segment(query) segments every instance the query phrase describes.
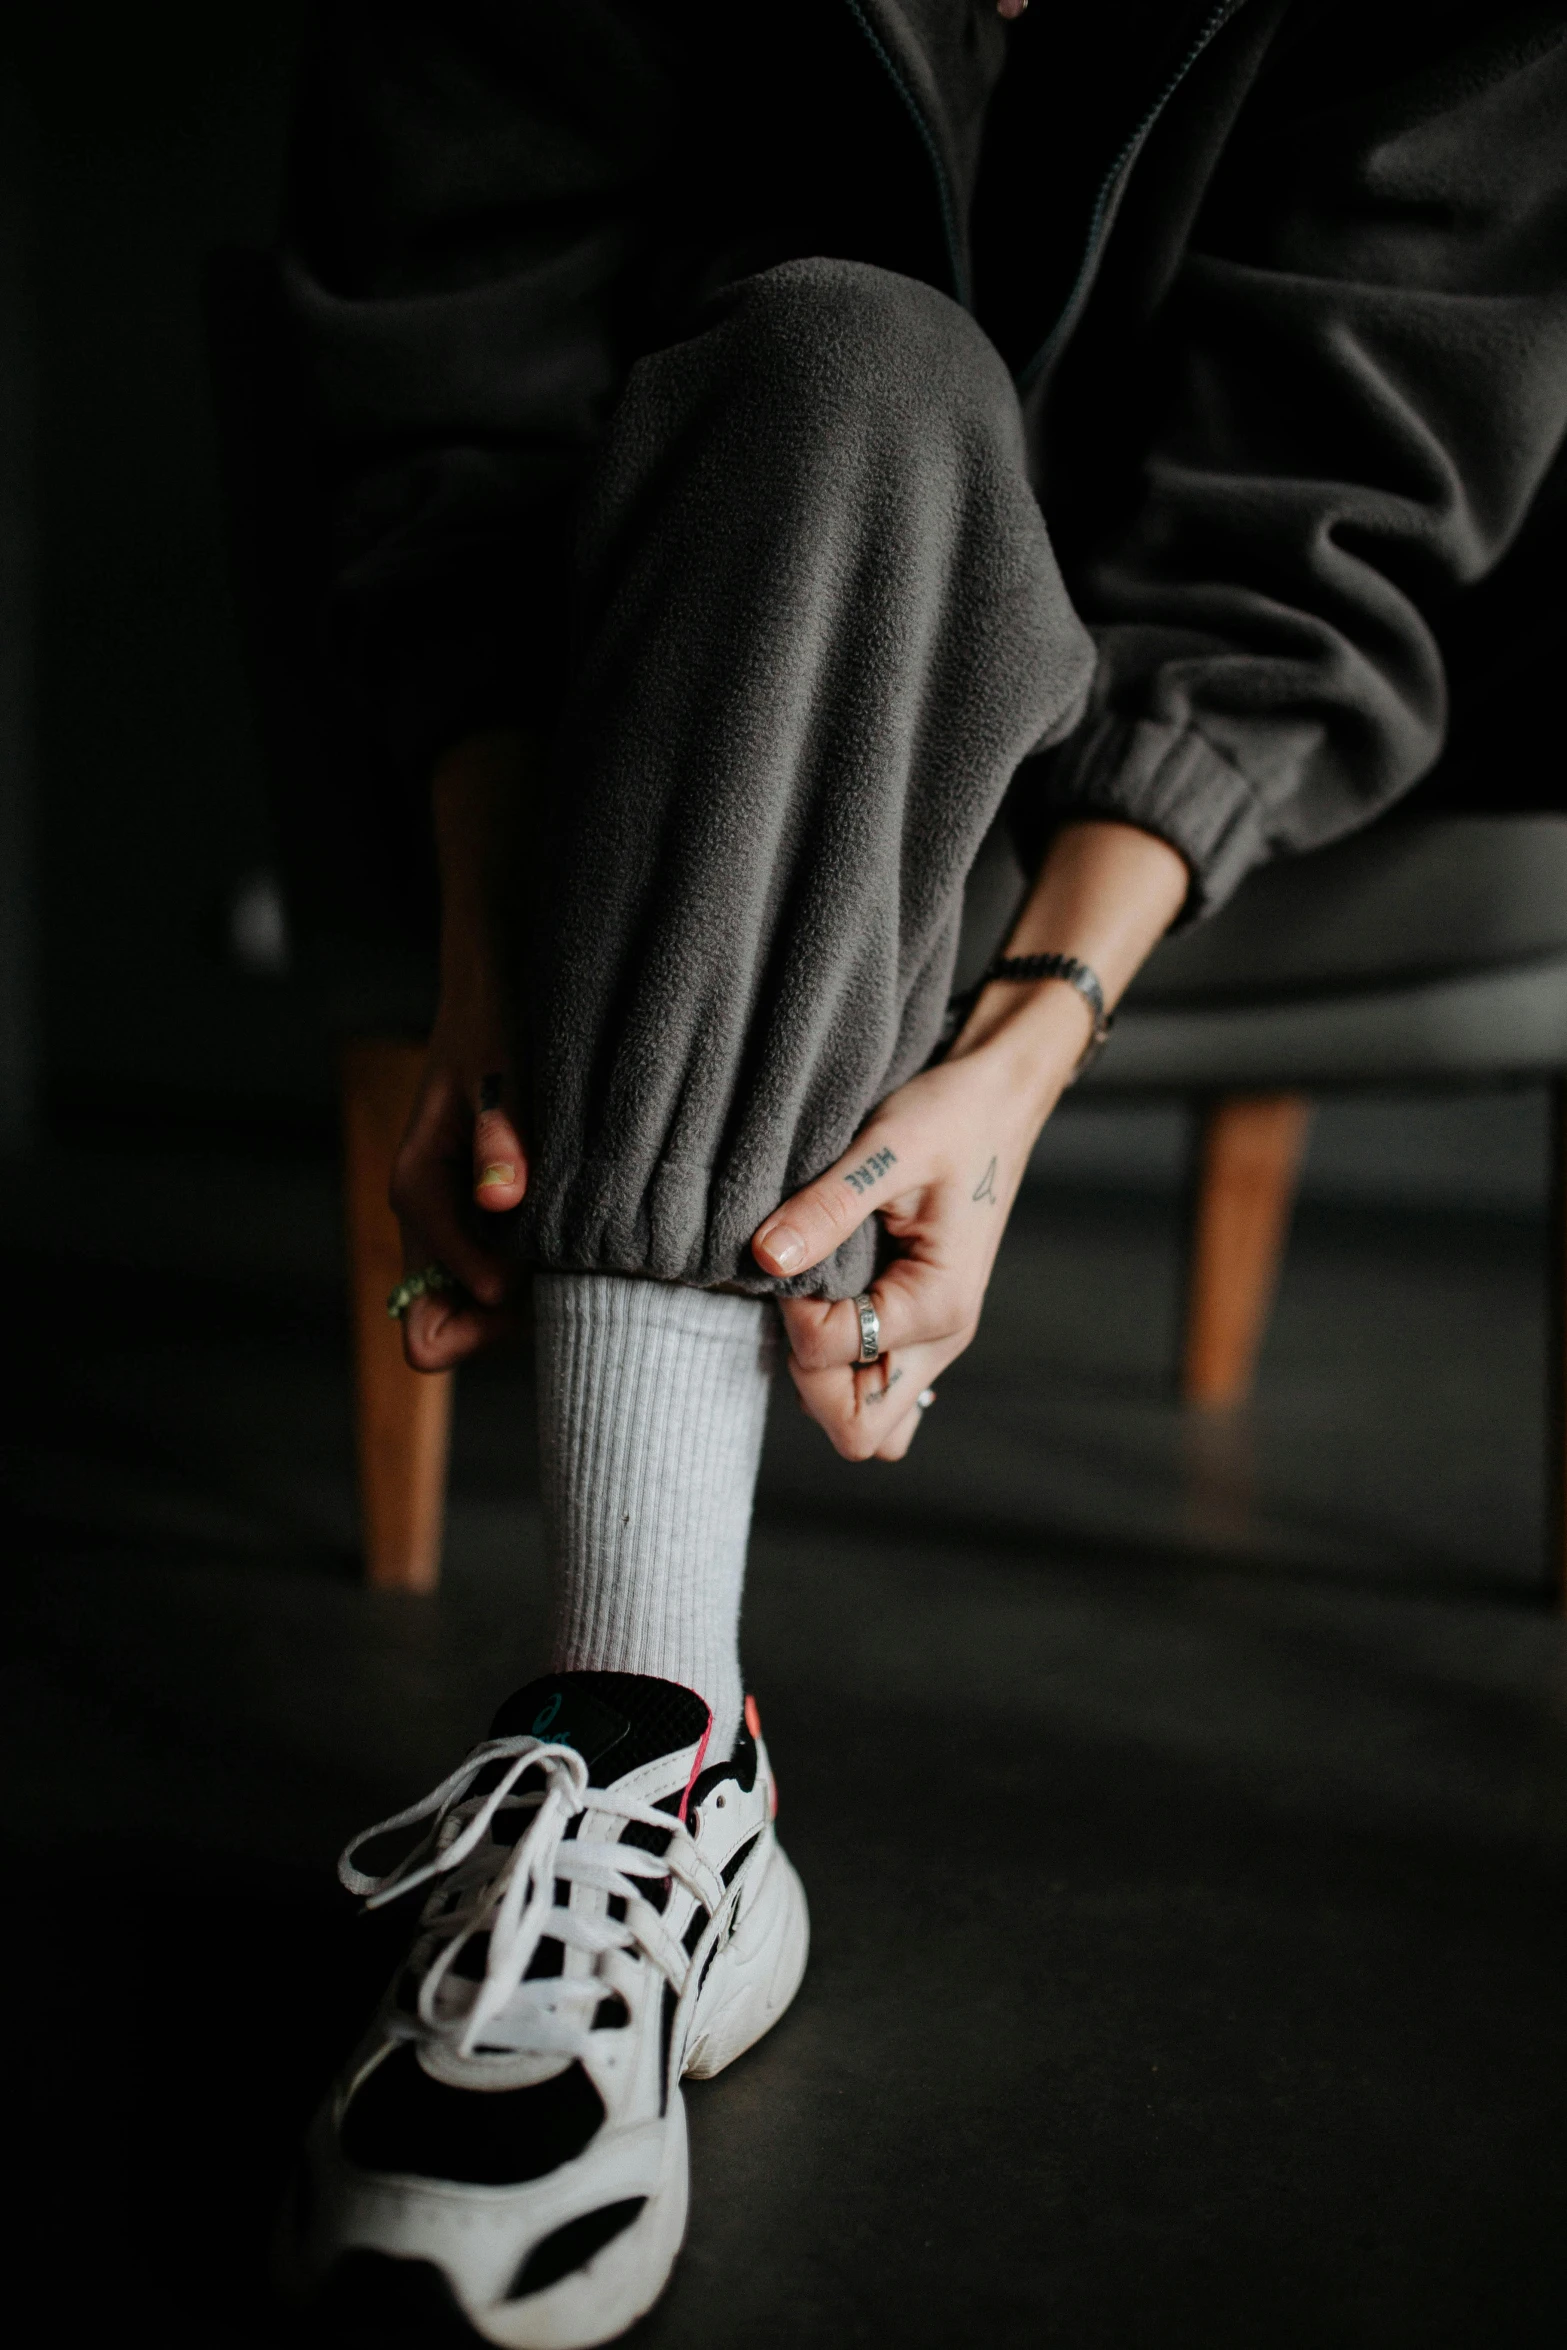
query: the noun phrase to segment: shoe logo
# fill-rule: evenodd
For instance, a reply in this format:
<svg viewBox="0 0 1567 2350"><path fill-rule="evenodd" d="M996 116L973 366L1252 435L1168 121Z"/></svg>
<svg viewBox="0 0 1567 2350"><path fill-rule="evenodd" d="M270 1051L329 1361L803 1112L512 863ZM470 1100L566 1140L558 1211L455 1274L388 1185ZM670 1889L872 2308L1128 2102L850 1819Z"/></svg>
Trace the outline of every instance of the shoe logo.
<svg viewBox="0 0 1567 2350"><path fill-rule="evenodd" d="M527 1699L531 1712L520 1710L513 1719L517 1728L543 1743L571 1748L593 1765L628 1735L630 1722L601 1700L592 1689L581 1686L593 1675L567 1676L553 1687L544 1679L517 1695L518 1700ZM496 1719L505 1724L508 1720L507 1708Z"/></svg>
<svg viewBox="0 0 1567 2350"><path fill-rule="evenodd" d="M545 1737L559 1714L563 1703L563 1693L557 1690L540 1709L534 1718L531 1734L541 1738ZM553 1743L569 1745L573 1743L569 1732L561 1732L554 1738Z"/></svg>

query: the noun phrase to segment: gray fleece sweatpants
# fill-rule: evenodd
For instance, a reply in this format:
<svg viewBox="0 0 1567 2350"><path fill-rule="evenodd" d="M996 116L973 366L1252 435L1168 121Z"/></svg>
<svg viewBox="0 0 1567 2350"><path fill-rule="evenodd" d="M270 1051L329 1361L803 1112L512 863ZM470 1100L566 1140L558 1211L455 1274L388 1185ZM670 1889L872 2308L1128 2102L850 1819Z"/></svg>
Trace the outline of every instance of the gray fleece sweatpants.
<svg viewBox="0 0 1567 2350"><path fill-rule="evenodd" d="M522 988L532 1174L517 1233L526 1259L554 1270L643 1273L687 1284L843 1296L866 1284L875 1234L862 1228L824 1265L788 1283L762 1276L747 1245L763 1216L842 1153L879 1099L925 1064L937 1041L950 982L965 878L1021 758L1071 729L1086 699L1094 653L1063 587L1025 470L1021 418L1005 366L967 314L930 287L858 264L806 259L742 280L719 297L692 338L640 360L607 429L585 499L578 545L573 663L532 877L531 965Z"/></svg>

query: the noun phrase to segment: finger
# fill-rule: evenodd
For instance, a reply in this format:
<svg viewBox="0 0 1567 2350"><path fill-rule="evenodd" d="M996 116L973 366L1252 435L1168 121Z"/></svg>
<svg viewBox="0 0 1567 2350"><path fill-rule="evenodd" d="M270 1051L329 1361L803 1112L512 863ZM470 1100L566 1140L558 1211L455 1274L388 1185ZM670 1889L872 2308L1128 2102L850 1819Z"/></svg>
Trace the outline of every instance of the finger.
<svg viewBox="0 0 1567 2350"><path fill-rule="evenodd" d="M394 1163L389 1199L403 1230L405 1266L416 1271L433 1260L442 1263L482 1305L499 1306L505 1295L506 1272L468 1226L472 1166L467 1109L455 1087L441 1087L422 1098Z"/></svg>
<svg viewBox="0 0 1567 2350"><path fill-rule="evenodd" d="M914 1169L903 1164L886 1130L873 1125L835 1165L788 1200L760 1226L752 1241L753 1254L763 1270L776 1275L795 1275L821 1262L876 1209L918 1178Z"/></svg>
<svg viewBox="0 0 1567 2350"><path fill-rule="evenodd" d="M463 1215L466 1167L445 1162L432 1165L427 1162L393 1184L393 1204L403 1231L405 1267L419 1272L432 1262L442 1265L481 1306L497 1308L505 1301L508 1269L467 1230Z"/></svg>
<svg viewBox="0 0 1567 2350"><path fill-rule="evenodd" d="M404 1354L411 1368L426 1372L443 1371L512 1331L519 1320L514 1302L506 1294L504 1274L498 1296L489 1302L480 1302L469 1292L458 1273L459 1286L427 1289L410 1301L401 1317ZM455 1273L429 1227L404 1225L404 1266L411 1274L438 1263L447 1273ZM500 1269L485 1260L483 1269L494 1277Z"/></svg>
<svg viewBox="0 0 1567 2350"><path fill-rule="evenodd" d="M818 1422L841 1457L862 1462L877 1456L899 1427L918 1395L959 1350L951 1346L917 1348L859 1371L841 1368L818 1371L803 1370L791 1357L789 1373L807 1413Z"/></svg>
<svg viewBox="0 0 1567 2350"><path fill-rule="evenodd" d="M884 1355L949 1337L961 1337L971 1318L970 1290L962 1284L955 1270L927 1257L896 1258L867 1290L879 1322L880 1352ZM784 1299L782 1313L792 1354L807 1370L857 1364L862 1360L858 1300Z"/></svg>
<svg viewBox="0 0 1567 2350"><path fill-rule="evenodd" d="M883 1442L874 1457L885 1462L896 1462L904 1457L923 1423L928 1405L922 1404L917 1396L913 1409L906 1411L897 1426ZM934 1402L934 1391L927 1388L920 1393Z"/></svg>
<svg viewBox="0 0 1567 2350"><path fill-rule="evenodd" d="M803 1410L821 1427L836 1451L846 1459L867 1458L874 1445L862 1446L855 1399L853 1372L842 1367L819 1372L804 1371L791 1356L787 1366Z"/></svg>
<svg viewBox="0 0 1567 2350"><path fill-rule="evenodd" d="M498 1071L480 1078L472 1135L472 1176L474 1201L483 1210L497 1214L514 1208L524 1196L527 1179L526 1155L516 1125L503 1097L508 1088L504 1073Z"/></svg>
<svg viewBox="0 0 1567 2350"><path fill-rule="evenodd" d="M483 1308L468 1300L454 1299L444 1292L414 1299L403 1319L404 1356L412 1368L425 1373L448 1370L488 1345L513 1334L520 1319L513 1307Z"/></svg>
<svg viewBox="0 0 1567 2350"><path fill-rule="evenodd" d="M471 1228L472 1142L473 1109L463 1086L452 1069L433 1069L425 1081L394 1163L389 1198L403 1230L406 1267L416 1270L433 1260L441 1262L483 1305L499 1306L505 1297L506 1277L503 1269Z"/></svg>

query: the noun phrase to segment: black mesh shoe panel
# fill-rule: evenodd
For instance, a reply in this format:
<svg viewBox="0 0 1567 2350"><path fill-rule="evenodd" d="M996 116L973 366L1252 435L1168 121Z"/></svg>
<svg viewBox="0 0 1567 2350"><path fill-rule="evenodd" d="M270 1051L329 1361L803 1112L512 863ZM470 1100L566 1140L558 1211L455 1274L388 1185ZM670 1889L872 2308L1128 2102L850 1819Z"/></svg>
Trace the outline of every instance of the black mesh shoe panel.
<svg viewBox="0 0 1567 2350"><path fill-rule="evenodd" d="M549 2287L582 2266L631 2224L644 2207L646 2198L636 2198L609 2205L565 2224L534 2247L506 2295L509 2301L519 2300Z"/></svg>
<svg viewBox="0 0 1567 2350"><path fill-rule="evenodd" d="M605 2108L579 2062L544 2083L511 2090L469 2091L435 2081L423 2070L411 2045L395 2048L352 2098L342 2126L341 2141L346 2158L361 2169L473 2184L509 2185L541 2177L581 2153L602 2123Z"/></svg>
<svg viewBox="0 0 1567 2350"><path fill-rule="evenodd" d="M504 1702L491 1726L491 1736L531 1735L574 1746L590 1764L590 1785L606 1787L644 1764L695 1744L702 1736L711 1718L706 1704L693 1691L654 1677L608 1672L569 1672L537 1679Z"/></svg>
<svg viewBox="0 0 1567 2350"><path fill-rule="evenodd" d="M451 1968L453 1974L467 1981L482 1982L485 1975L490 1939L487 1930L473 1934L466 1940Z"/></svg>

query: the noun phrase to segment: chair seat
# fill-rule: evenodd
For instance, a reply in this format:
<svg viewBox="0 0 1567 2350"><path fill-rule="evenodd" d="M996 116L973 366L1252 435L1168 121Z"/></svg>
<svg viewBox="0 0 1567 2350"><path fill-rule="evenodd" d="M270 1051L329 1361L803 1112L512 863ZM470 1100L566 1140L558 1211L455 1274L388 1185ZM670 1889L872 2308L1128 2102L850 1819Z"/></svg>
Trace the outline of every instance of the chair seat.
<svg viewBox="0 0 1567 2350"><path fill-rule="evenodd" d="M1239 1006L1431 982L1567 956L1567 813L1492 817L1461 815L1388 821L1329 849L1258 870L1213 921L1169 939L1156 950L1128 996L1124 1021L1153 1008Z"/></svg>
<svg viewBox="0 0 1567 2350"><path fill-rule="evenodd" d="M1092 1094L1331 1089L1366 1084L1456 1084L1542 1076L1567 1070L1567 953L1495 970L1415 984L1240 1003L1128 1005L1117 1020L1111 1045L1083 1082Z"/></svg>

